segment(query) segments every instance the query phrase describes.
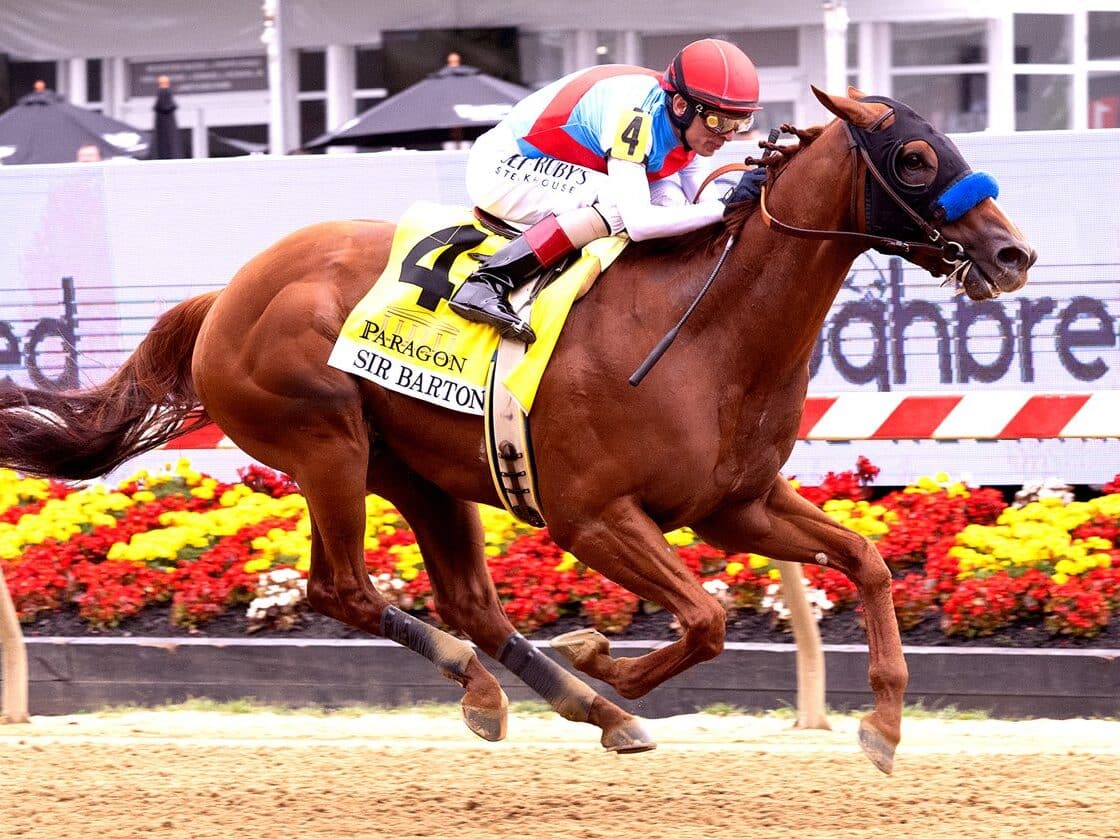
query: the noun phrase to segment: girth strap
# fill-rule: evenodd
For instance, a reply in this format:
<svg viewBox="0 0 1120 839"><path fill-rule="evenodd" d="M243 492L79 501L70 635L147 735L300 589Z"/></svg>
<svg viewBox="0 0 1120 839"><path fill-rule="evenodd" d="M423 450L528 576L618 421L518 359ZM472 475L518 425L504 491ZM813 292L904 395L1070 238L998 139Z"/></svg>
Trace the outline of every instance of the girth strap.
<svg viewBox="0 0 1120 839"><path fill-rule="evenodd" d="M487 457L496 490L504 508L518 519L536 527L545 526L539 498L528 418L517 401L504 383L505 378L527 352L524 342L502 338L491 365L484 409L484 429ZM527 321L535 284L529 284L511 294L510 303L519 316Z"/></svg>

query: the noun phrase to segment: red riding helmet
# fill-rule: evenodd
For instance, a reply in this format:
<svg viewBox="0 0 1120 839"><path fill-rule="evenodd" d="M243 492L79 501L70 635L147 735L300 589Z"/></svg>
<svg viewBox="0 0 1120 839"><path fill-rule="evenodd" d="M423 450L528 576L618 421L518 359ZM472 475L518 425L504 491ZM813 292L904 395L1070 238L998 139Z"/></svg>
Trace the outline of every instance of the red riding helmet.
<svg viewBox="0 0 1120 839"><path fill-rule="evenodd" d="M666 70L661 81L661 87L667 91L679 94L692 102L729 114L747 114L761 109L758 105L759 83L757 72L750 58L736 46L726 41L715 39L703 39L688 44L676 56Z"/></svg>

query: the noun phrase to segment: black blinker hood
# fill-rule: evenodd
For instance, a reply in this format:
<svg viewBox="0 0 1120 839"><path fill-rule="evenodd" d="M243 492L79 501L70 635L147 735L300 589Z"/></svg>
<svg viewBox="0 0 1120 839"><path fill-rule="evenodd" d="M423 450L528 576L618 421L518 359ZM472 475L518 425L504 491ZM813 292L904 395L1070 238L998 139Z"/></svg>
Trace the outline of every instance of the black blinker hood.
<svg viewBox="0 0 1120 839"><path fill-rule="evenodd" d="M945 212L936 202L948 188L973 172L955 145L927 121L902 102L881 96L866 96L857 101L884 104L893 110L894 121L884 128L880 119L869 130L847 123L855 143L866 151L872 163L901 199L924 220L933 224L939 224ZM920 237L921 232L911 219L890 197L874 177L867 176L865 193L865 220L867 232L875 235L904 239ZM917 188L902 181L897 172L898 157L904 145L912 140L922 140L928 143L937 155L938 173L930 185Z"/></svg>

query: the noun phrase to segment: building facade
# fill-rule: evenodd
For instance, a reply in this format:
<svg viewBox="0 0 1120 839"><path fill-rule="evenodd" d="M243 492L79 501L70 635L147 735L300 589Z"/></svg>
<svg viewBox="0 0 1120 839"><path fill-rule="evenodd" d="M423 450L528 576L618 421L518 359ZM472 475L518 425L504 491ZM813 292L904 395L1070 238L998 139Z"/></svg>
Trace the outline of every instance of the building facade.
<svg viewBox="0 0 1120 839"><path fill-rule="evenodd" d="M157 76L171 75L179 107L179 123L196 158L211 153L210 133L270 144L273 151L290 151L439 67L450 50L492 74L536 88L570 71L593 64L630 63L661 69L681 46L697 37L716 36L736 42L756 61L762 82L762 129L785 122L809 124L825 117L809 90L810 83L835 91L846 81L866 91L901 98L951 133L1107 128L1120 126L1120 0L1087 0L1062 5L1024 0L987 5L951 0L884 0L745 2L732 5L715 0L662 4L621 1L609 6L582 0L508 8L506 3L481 0L467 4L415 0L407 4L350 0L213 0L152 0L141 5L122 0L8 0L0 11L0 106L5 107L41 78L71 100L144 128L150 123Z"/></svg>

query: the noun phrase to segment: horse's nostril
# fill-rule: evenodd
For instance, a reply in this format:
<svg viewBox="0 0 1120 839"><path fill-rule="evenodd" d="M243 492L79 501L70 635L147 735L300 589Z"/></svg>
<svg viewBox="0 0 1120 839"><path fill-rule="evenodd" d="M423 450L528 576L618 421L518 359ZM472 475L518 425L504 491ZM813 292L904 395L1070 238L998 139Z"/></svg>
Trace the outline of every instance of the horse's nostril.
<svg viewBox="0 0 1120 839"><path fill-rule="evenodd" d="M1012 245L1000 249L997 256L1000 265L1007 270L1018 272L1022 272L1031 266L1037 257L1035 251L1016 245Z"/></svg>

